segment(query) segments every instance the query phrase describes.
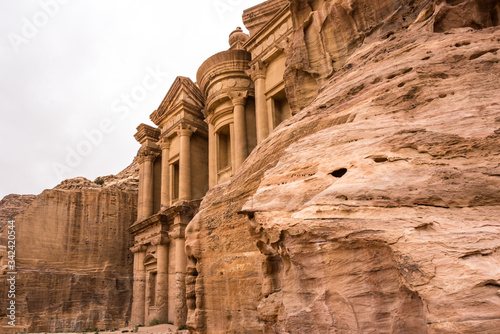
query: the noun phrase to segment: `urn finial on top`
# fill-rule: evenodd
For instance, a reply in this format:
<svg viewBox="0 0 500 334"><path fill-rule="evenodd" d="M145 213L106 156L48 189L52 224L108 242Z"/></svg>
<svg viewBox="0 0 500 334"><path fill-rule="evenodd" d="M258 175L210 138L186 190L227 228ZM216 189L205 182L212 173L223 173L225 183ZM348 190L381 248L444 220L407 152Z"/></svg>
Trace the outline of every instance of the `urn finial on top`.
<svg viewBox="0 0 500 334"><path fill-rule="evenodd" d="M248 41L249 37L250 36L245 33L244 33L241 27L237 27L229 36L229 39L230 49L243 49L243 44Z"/></svg>

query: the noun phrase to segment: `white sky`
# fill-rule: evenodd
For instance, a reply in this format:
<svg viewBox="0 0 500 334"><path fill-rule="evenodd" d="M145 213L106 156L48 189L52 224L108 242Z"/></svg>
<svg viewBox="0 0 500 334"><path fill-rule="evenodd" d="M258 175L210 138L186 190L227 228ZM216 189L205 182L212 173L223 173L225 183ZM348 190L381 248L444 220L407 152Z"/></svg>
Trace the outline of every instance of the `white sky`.
<svg viewBox="0 0 500 334"><path fill-rule="evenodd" d="M91 180L101 175L116 174L131 163L139 147L133 136L139 123L151 124L148 116L158 107L176 76L189 76L194 82L197 69L209 56L228 48L228 35L238 26L242 26L241 17L243 10L259 3L264 0L200 0L182 1L160 0L2 0L0 4L0 199L9 193L26 194L38 194L45 189L53 188L63 179L83 176ZM84 130L92 134L93 143L85 137ZM149 72L161 72L155 79ZM108 131L101 138L96 132ZM70 155L74 151L80 158Z"/></svg>

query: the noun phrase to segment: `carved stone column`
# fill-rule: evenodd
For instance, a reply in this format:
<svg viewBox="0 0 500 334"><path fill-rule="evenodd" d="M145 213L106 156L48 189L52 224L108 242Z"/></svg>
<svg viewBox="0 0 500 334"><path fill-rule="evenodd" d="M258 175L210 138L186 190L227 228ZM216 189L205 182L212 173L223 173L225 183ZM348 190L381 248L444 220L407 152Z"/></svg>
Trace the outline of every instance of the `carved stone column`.
<svg viewBox="0 0 500 334"><path fill-rule="evenodd" d="M185 226L180 225L175 228L175 231L170 233L170 237L175 241L175 274L176 286L175 303L176 317L174 320L174 325L178 326L186 324L187 313L186 296L185 276L187 261L187 257L185 251Z"/></svg>
<svg viewBox="0 0 500 334"><path fill-rule="evenodd" d="M153 174L153 164L158 154L152 152L148 152L144 157L143 180L143 218L146 218L154 214L154 194L153 189L154 185Z"/></svg>
<svg viewBox="0 0 500 334"><path fill-rule="evenodd" d="M178 130L178 134L180 138L180 145L179 168L179 200L183 201L187 201L191 200L191 155L190 138L194 132L188 127L183 127Z"/></svg>
<svg viewBox="0 0 500 334"><path fill-rule="evenodd" d="M156 288L155 286L156 294L156 311L157 313L156 318L162 322L168 322L168 305L169 301L168 294L168 263L169 255L168 246L171 240L166 236L160 236L152 241L152 245L157 247L156 253L157 263L157 269Z"/></svg>
<svg viewBox="0 0 500 334"><path fill-rule="evenodd" d="M248 95L248 91L243 92L235 92L230 94L234 109L234 123L235 163L233 170L234 174L236 172L246 159L248 153L247 146L246 116L245 113L246 99Z"/></svg>
<svg viewBox="0 0 500 334"><path fill-rule="evenodd" d="M143 188L144 180L144 157L139 155L136 159L139 165L139 181L138 194L137 215L137 220L139 220L143 219L144 215L144 192Z"/></svg>
<svg viewBox="0 0 500 334"><path fill-rule="evenodd" d="M144 260L146 252L146 247L142 245L138 245L133 247L130 249L134 255L134 262L133 285L133 297L131 315L131 322L133 326L138 325L145 325L145 311L146 293L145 289L146 283L145 277L146 275L144 265Z"/></svg>
<svg viewBox="0 0 500 334"><path fill-rule="evenodd" d="M161 206L166 208L170 207L170 189L169 185L170 177L169 158L170 146L171 143L169 139L164 138L160 141L159 145L162 151L161 184Z"/></svg>
<svg viewBox="0 0 500 334"><path fill-rule="evenodd" d="M231 151L231 157L232 175L230 176L234 175L235 171L235 164L236 166L235 158L236 154L235 143L234 137L235 139L235 129L234 122L229 124L230 139Z"/></svg>
<svg viewBox="0 0 500 334"><path fill-rule="evenodd" d="M217 168L216 137L214 125L208 119L209 135L208 141L209 143L209 188L211 188L217 184Z"/></svg>
<svg viewBox="0 0 500 334"><path fill-rule="evenodd" d="M257 61L248 72L254 82L255 88L256 117L257 144L265 139L269 135L270 129L268 118L269 118L266 97L266 65L261 61Z"/></svg>

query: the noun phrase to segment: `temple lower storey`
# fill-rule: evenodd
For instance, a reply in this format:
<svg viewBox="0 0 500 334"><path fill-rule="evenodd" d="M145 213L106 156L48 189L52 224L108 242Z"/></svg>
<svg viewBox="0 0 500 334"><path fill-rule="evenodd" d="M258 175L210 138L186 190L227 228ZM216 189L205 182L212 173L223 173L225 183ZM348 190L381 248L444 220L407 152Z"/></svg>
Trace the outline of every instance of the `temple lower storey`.
<svg viewBox="0 0 500 334"><path fill-rule="evenodd" d="M135 237L136 244L131 250L134 254L134 270L132 316L132 324L144 324L155 320L162 323L171 322L178 326L185 324L187 315L185 285L186 256L185 251L185 229L199 205L199 201L191 201L187 202L181 202L143 220L133 225L129 230Z"/></svg>
<svg viewBox="0 0 500 334"><path fill-rule="evenodd" d="M159 107L150 117L156 127L140 124L135 137L141 146L136 158L140 168L139 178L138 219L128 230L134 236L134 246L130 249L134 255L134 277L131 325L146 325L151 322L172 323L178 326L186 325L187 314L185 277L186 273L185 228L197 212L201 201L209 189L221 183L229 181L242 165L249 154L276 127L284 120L292 116L292 111L286 97L284 79L286 54L292 31L292 20L288 1L270 0L244 11L243 20L250 33L246 35L240 27L229 35L230 48L207 59L199 68L196 83L186 77L177 78Z"/></svg>

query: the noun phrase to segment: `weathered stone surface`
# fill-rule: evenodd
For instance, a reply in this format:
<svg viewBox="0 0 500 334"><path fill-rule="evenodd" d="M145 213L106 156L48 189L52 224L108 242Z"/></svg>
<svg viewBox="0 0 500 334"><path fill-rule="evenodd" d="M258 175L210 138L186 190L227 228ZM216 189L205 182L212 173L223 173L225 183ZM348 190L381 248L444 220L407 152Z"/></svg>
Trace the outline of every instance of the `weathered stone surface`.
<svg viewBox="0 0 500 334"><path fill-rule="evenodd" d="M500 77L500 28L488 28L483 30L447 28L446 34L433 32L439 11L430 10L423 16L414 15L412 27L375 38L344 54L341 66L335 70L311 105L281 125L255 149L231 181L213 188L204 199L199 213L188 226L186 248L189 260L187 274L188 325L193 333L495 333L500 329L500 252L500 224L497 218L500 211ZM391 14L379 13L377 24ZM330 8L347 3L332 1ZM349 1L353 5L368 2Z"/></svg>
<svg viewBox="0 0 500 334"><path fill-rule="evenodd" d="M348 57L364 43L369 43L382 37L388 37L398 30L405 29L418 29L439 32L445 32L453 28L468 27L479 29L498 25L500 13L500 3L496 0L449 0L445 1L385 0L378 1L364 0L293 0L291 6L295 31L287 57L287 67L285 77L287 96L292 110L296 112L309 105L317 94L319 89L333 73L344 66Z"/></svg>
<svg viewBox="0 0 500 334"><path fill-rule="evenodd" d="M125 326L130 318L132 266L132 255L129 251L132 241L126 229L136 220L137 192L132 185L137 184L136 165L132 166L116 176L104 177L105 183L102 187L82 178L65 181L54 190L46 190L35 199L27 209L16 217L16 261L18 274L16 284L16 329L6 326L8 320L5 316L7 298L1 298L0 316L2 331L80 331L88 329L111 329ZM6 276L0 276L0 293L6 297Z"/></svg>
<svg viewBox="0 0 500 334"><path fill-rule="evenodd" d="M13 219L22 212L36 199L36 195L22 195L12 194L4 197L0 202L0 245L6 245L6 240L4 234L4 228L8 221Z"/></svg>

